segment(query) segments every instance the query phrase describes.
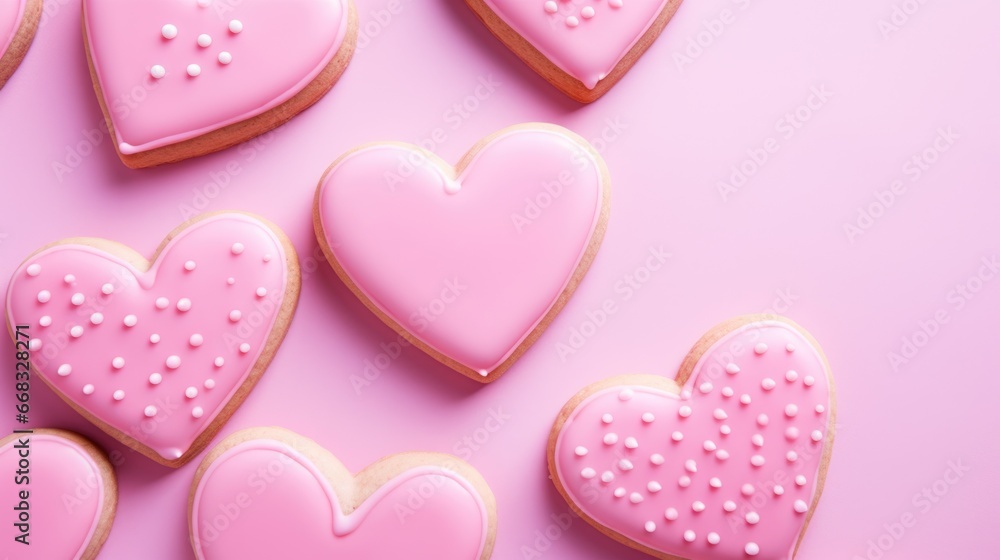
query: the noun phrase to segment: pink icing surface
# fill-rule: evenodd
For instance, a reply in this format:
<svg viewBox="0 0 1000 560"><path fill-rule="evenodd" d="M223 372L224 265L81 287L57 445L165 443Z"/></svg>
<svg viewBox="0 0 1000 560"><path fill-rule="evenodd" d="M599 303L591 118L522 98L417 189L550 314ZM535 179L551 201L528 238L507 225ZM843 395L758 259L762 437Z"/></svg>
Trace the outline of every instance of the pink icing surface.
<svg viewBox="0 0 1000 560"><path fill-rule="evenodd" d="M287 283L284 248L274 233L258 220L242 214L221 214L201 220L173 238L147 272L141 272L119 257L82 244L58 244L24 261L14 274L7 296L8 321L12 325L28 325L32 337L32 365L55 390L103 422L141 442L169 461L181 457L243 383L262 352L283 300Z"/></svg>
<svg viewBox="0 0 1000 560"><path fill-rule="evenodd" d="M312 462L284 443L268 440L253 440L232 448L212 463L197 487L191 514L195 552L198 559L269 558L322 559L343 558L406 558L434 560L474 560L482 557L488 520L484 504L470 483L452 471L438 467L416 467L400 474L375 491L352 513L345 516L329 483Z"/></svg>
<svg viewBox="0 0 1000 560"><path fill-rule="evenodd" d="M571 279L597 226L603 198L603 177L595 157L569 136L547 129L515 129L493 138L455 180L436 165L420 163L405 168L405 161L418 155L412 148L387 144L364 148L347 156L328 173L319 192L320 216L326 239L341 267L378 308L439 352L485 376L504 361L539 323Z"/></svg>
<svg viewBox="0 0 1000 560"><path fill-rule="evenodd" d="M592 89L609 74L649 28L666 4L666 0L652 0L641 2L626 0L616 7L609 0L587 0L568 2L564 0L552 0L557 10L550 13L546 8L547 0L485 0L495 13L558 67L584 84L588 89Z"/></svg>
<svg viewBox="0 0 1000 560"><path fill-rule="evenodd" d="M100 516L99 510L104 499L105 488L98 466L90 456L74 442L52 434L29 434L30 484L15 485L15 476L20 458L16 439L0 447L0 467L5 475L0 480L4 501L5 515L9 521L2 524L3 528L0 538L0 557L25 560L79 559L96 531ZM18 493L23 490L29 491L30 515L29 546L15 542L14 538L21 533L14 525L15 513L9 509L18 504Z"/></svg>
<svg viewBox="0 0 1000 560"><path fill-rule="evenodd" d="M5 54L20 26L21 21L23 17L27 0L7 0L0 3L0 58Z"/></svg>
<svg viewBox="0 0 1000 560"><path fill-rule="evenodd" d="M84 0L85 18L90 52L122 153L132 154L183 141L266 112L294 96L315 78L333 58L347 34L348 0L243 0L239 2L216 2L202 8L196 0ZM176 37L167 40L160 30L166 25L176 27ZM158 80L150 75L155 64L163 67L165 75ZM186 70L190 64L198 64L201 74L192 78ZM206 33L212 40L208 47L199 46L198 37ZM243 24L238 34L229 29L232 19ZM231 62L223 65L218 58L224 51L232 56Z"/></svg>
<svg viewBox="0 0 1000 560"><path fill-rule="evenodd" d="M558 474L570 496L590 517L634 541L658 551L689 559L790 559L813 500L824 442L829 435L830 388L822 357L803 335L785 322L750 324L726 335L703 355L680 396L644 386L616 386L592 394L574 411L558 436L555 454Z"/></svg>

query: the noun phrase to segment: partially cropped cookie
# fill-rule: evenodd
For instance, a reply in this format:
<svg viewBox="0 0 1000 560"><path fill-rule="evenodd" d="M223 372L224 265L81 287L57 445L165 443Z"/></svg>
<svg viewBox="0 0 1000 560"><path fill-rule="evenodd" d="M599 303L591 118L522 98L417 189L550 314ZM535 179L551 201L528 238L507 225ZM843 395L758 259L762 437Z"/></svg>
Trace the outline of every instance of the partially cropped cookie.
<svg viewBox="0 0 1000 560"><path fill-rule="evenodd" d="M176 161L224 149L279 126L320 99L334 85L351 60L357 36L357 18L352 0L242 0L238 2L219 0L83 0L83 14L86 46L94 86L120 158L128 167L144 167Z"/></svg>
<svg viewBox="0 0 1000 560"><path fill-rule="evenodd" d="M657 38L680 5L681 0L577 0L465 0L493 34L534 70L567 95L578 101L588 103L599 98L618 82Z"/></svg>
<svg viewBox="0 0 1000 560"><path fill-rule="evenodd" d="M0 88L2 88L24 58L34 38L42 12L43 0L6 0L0 3Z"/></svg>
<svg viewBox="0 0 1000 560"><path fill-rule="evenodd" d="M591 264L602 240L609 211L610 180L603 160L589 143L564 128L543 124L526 124L505 129L482 140L454 167L416 146L390 143L364 145L342 156L324 174L316 194L314 219L317 236L336 273L368 308L409 341L462 374L481 382L493 382L531 346L569 299Z"/></svg>
<svg viewBox="0 0 1000 560"><path fill-rule="evenodd" d="M177 468L198 453L244 400L273 357L289 325L299 294L299 271L296 255L285 235L264 220L248 214L231 212L202 215L184 224L171 233L149 261L123 245L103 239L74 238L47 245L26 259L13 274L7 296L7 323L13 337L28 336L32 370L68 404L117 439L162 464Z"/></svg>
<svg viewBox="0 0 1000 560"><path fill-rule="evenodd" d="M251 558L343 559L487 560L492 554L497 524L495 499L484 479L471 466L452 456L434 453L403 453L384 458L354 475L327 451L309 439L281 428L254 428L235 433L209 452L196 473L189 499L189 523L195 556L200 560L225 560Z"/></svg>
<svg viewBox="0 0 1000 560"><path fill-rule="evenodd" d="M731 320L712 329L692 349L674 380L646 375L628 375L604 380L581 391L562 409L551 433L548 451L550 472L559 492L584 519L615 540L661 559L718 560L787 560L794 557L822 493L834 438L835 414L833 384L828 365L817 343L802 328L785 318L750 316Z"/></svg>
<svg viewBox="0 0 1000 560"><path fill-rule="evenodd" d="M118 492L114 469L103 452L79 435L61 430L36 429L27 433L15 433L0 440L0 468L5 474L0 480L0 489L5 497L8 522L4 523L0 543L0 557L21 560L93 560L108 537L116 512Z"/></svg>

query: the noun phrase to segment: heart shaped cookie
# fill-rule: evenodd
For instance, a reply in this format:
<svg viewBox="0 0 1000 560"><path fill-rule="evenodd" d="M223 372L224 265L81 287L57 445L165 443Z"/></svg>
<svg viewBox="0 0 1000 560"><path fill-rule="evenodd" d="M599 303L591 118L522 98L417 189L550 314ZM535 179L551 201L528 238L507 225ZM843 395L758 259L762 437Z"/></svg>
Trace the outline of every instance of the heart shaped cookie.
<svg viewBox="0 0 1000 560"><path fill-rule="evenodd" d="M618 82L660 34L679 6L682 0L655 0L640 2L617 0L465 0L490 31L534 70L567 95L580 102L589 103L599 98Z"/></svg>
<svg viewBox="0 0 1000 560"><path fill-rule="evenodd" d="M745 559L792 559L821 495L834 438L834 392L828 366L819 347L808 333L787 319L751 315L719 325L702 338L684 361L675 380L637 375L612 378L584 389L563 408L552 430L548 451L550 472L558 489L575 511L604 533L625 544L659 558L702 560Z"/></svg>
<svg viewBox="0 0 1000 560"><path fill-rule="evenodd" d="M200 560L247 558L346 559L485 560L491 556L496 530L495 500L487 484L473 468L455 457L433 453L405 453L384 458L354 476L327 451L306 438L279 428L253 428L231 435L208 454L196 473L189 500L189 523L195 556Z"/></svg>
<svg viewBox="0 0 1000 560"><path fill-rule="evenodd" d="M201 450L248 394L269 363L288 327L299 294L299 273L296 255L282 232L258 218L242 213L220 213L201 216L172 232L150 262L125 247L106 240L82 238L65 240L40 249L15 271L7 295L7 325L14 339L28 337L32 369L68 404L117 439L166 466L180 466Z"/></svg>
<svg viewBox="0 0 1000 560"><path fill-rule="evenodd" d="M38 26L42 12L43 0L8 0L0 3L0 88L2 88L24 58L32 42Z"/></svg>
<svg viewBox="0 0 1000 560"><path fill-rule="evenodd" d="M534 342L566 302L587 270L603 237L609 206L609 180L603 160L587 142L567 130L550 125L532 124L508 128L481 141L453 168L417 146L390 143L362 146L341 157L324 175L317 190L314 218L317 236L337 274L368 307L405 338L458 371L483 383L495 380Z"/></svg>
<svg viewBox="0 0 1000 560"><path fill-rule="evenodd" d="M243 0L236 2L217 0L83 0L83 12L86 46L94 85L121 160L130 167L146 167L222 150L279 126L320 99L334 85L350 61L357 37L357 17L351 0Z"/></svg>
<svg viewBox="0 0 1000 560"><path fill-rule="evenodd" d="M37 429L11 435L0 440L0 468L10 476L3 476L0 485L12 511L0 537L0 557L24 560L51 560L55 559L90 560L95 558L108 536L115 516L117 501L117 485L113 467L101 451L81 436L61 430Z"/></svg>

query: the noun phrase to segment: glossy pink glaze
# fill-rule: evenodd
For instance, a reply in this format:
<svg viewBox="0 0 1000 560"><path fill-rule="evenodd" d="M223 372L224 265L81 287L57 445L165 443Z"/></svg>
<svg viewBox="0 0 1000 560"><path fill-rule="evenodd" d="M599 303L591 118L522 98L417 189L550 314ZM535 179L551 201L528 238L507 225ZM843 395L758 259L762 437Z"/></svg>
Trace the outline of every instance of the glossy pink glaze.
<svg viewBox="0 0 1000 560"><path fill-rule="evenodd" d="M201 220L173 238L147 272L141 272L119 257L82 244L59 244L29 258L15 271L7 296L8 321L12 325L27 325L32 341L32 365L55 390L97 418L146 445L168 461L180 458L247 378L261 354L284 298L287 281L284 246L264 223L242 214L221 214ZM124 399L115 400L115 392L124 391ZM242 251L236 255L233 245L242 244Z"/></svg>
<svg viewBox="0 0 1000 560"><path fill-rule="evenodd" d="M0 3L0 58L5 54L20 27L24 14L27 0L7 0Z"/></svg>
<svg viewBox="0 0 1000 560"><path fill-rule="evenodd" d="M432 163L406 164L407 158L426 157L412 148L389 144L366 147L345 157L326 175L319 196L320 217L327 242L343 270L378 308L434 349L485 376L503 362L536 327L571 279L599 222L604 187L600 166L593 155L573 138L549 129L514 129L491 140L456 180Z"/></svg>
<svg viewBox="0 0 1000 560"><path fill-rule="evenodd" d="M337 558L405 558L433 560L476 560L482 556L489 521L484 504L472 485L456 473L436 466L415 467L397 476L378 489L353 512L345 516L328 481L311 461L280 441L256 440L235 446L213 462L198 485L192 507L191 524L195 529L193 540L197 558L206 560L245 558L287 558L323 560Z"/></svg>
<svg viewBox="0 0 1000 560"><path fill-rule="evenodd" d="M551 0L557 9L553 13L546 9L547 0L484 0L496 14L558 67L584 84L588 89L592 89L613 70L650 27L667 3L667 0L651 0L643 1L625 0L617 8L608 0ZM593 10L591 18L585 16Z"/></svg>
<svg viewBox="0 0 1000 560"><path fill-rule="evenodd" d="M348 21L348 0L243 0L239 2L210 2L204 8L195 0L83 0L87 38L94 66L116 133L121 153L132 154L187 140L266 112L293 97L318 76L332 59L346 36ZM175 26L178 34L169 40L160 31L167 24ZM153 65L163 66L166 75L158 79L150 75ZM202 73L192 78L186 71L189 64L198 64ZM202 48L196 40L205 33L213 39L210 45ZM242 30L236 34L229 29L230 20L242 22ZM231 53L232 61L224 65L218 58L221 52Z"/></svg>
<svg viewBox="0 0 1000 560"><path fill-rule="evenodd" d="M0 448L0 467L5 475L0 478L0 490L5 498L4 508L7 519L0 536L0 558L25 560L80 559L97 529L106 489L97 464L77 443L52 434L34 434L29 436L30 483L22 485L15 484L15 473L18 469L19 455L18 440L13 440ZM22 533L14 526L17 512L10 510L19 503L19 491L29 491L30 515L29 545L24 546L13 539Z"/></svg>
<svg viewBox="0 0 1000 560"><path fill-rule="evenodd" d="M639 385L611 387L591 395L574 411L557 438L556 464L560 479L574 502L596 521L634 541L658 551L696 560L756 559L790 559L807 515L803 507L812 505L823 446L829 435L831 392L822 356L799 331L784 322L751 323L726 335L703 355L680 396ZM685 541L685 531L694 531L693 542ZM710 532L719 535L716 545L709 542ZM766 351L760 355L754 347L765 343ZM676 519L668 519L668 509L676 509ZM761 415L767 415L766 425L761 425ZM797 406L797 411L786 410L787 405ZM749 405L740 401L749 395ZM724 396L730 387L734 395ZM624 495L614 494L621 487Z"/></svg>

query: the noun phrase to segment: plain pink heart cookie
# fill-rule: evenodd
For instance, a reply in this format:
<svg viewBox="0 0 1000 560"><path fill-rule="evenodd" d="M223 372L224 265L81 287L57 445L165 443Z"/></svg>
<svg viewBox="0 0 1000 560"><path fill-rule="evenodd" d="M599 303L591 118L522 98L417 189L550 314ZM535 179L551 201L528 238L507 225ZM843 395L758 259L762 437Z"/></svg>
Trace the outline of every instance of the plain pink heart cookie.
<svg viewBox="0 0 1000 560"><path fill-rule="evenodd" d="M455 457L433 453L405 453L384 458L355 475L315 442L286 430L275 428L253 428L231 435L210 452L197 471L189 499L189 522L193 547L198 560L250 558L344 559L485 560L491 556L496 530L496 504L490 488L475 469Z"/></svg>
<svg viewBox="0 0 1000 560"><path fill-rule="evenodd" d="M219 213L200 216L171 232L150 263L126 247L103 239L73 238L46 246L25 260L13 275L7 295L7 325L14 340L28 339L32 369L68 404L117 439L164 465L178 467L200 451L247 396L273 356L291 320L300 290L297 258L287 238L277 228L256 217L240 213Z"/></svg>
<svg viewBox="0 0 1000 560"><path fill-rule="evenodd" d="M43 4L43 0L6 0L0 3L0 88L2 88L24 58L34 38L41 17Z"/></svg>
<svg viewBox="0 0 1000 560"><path fill-rule="evenodd" d="M10 476L3 476L0 483L9 513L0 542L0 557L22 560L90 560L95 558L109 535L117 507L117 485L113 467L101 451L81 436L61 430L37 429L30 433L15 433L0 440L0 468Z"/></svg>
<svg viewBox="0 0 1000 560"><path fill-rule="evenodd" d="M592 262L602 239L609 210L609 177L603 160L585 140L563 128L539 123L507 128L481 141L453 168L417 146L389 143L363 146L344 155L328 169L317 190L314 219L317 236L337 274L368 307L407 340L468 377L484 383L497 379L539 336L566 303Z"/></svg>
<svg viewBox="0 0 1000 560"><path fill-rule="evenodd" d="M821 495L834 439L834 393L829 368L819 347L808 333L787 319L750 315L719 325L702 338L685 360L675 381L653 376L632 375L609 379L582 390L563 408L553 428L549 445L549 468L557 488L575 511L604 533L629 546L660 558L701 560L792 559Z"/></svg>
<svg viewBox="0 0 1000 560"><path fill-rule="evenodd" d="M94 85L121 160L130 167L148 167L225 149L279 126L320 99L334 85L351 60L357 36L357 18L352 0L243 0L236 2L217 0L83 0L85 40Z"/></svg>
<svg viewBox="0 0 1000 560"><path fill-rule="evenodd" d="M533 69L567 95L580 102L589 103L599 98L618 82L660 34L680 5L681 0L656 0L639 2L623 0L465 0L491 32Z"/></svg>

